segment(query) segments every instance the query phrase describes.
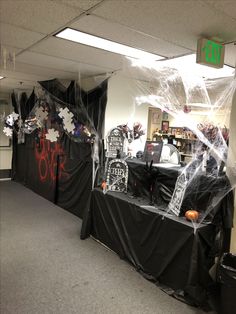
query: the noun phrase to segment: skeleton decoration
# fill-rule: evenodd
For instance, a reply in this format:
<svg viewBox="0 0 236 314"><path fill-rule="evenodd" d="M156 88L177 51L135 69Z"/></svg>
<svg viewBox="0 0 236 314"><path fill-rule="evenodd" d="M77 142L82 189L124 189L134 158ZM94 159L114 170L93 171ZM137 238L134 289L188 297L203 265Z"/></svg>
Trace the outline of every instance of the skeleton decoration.
<svg viewBox="0 0 236 314"><path fill-rule="evenodd" d="M127 192L128 174L128 167L127 163L123 160L119 159L112 159L108 164L106 183L107 189L111 191L122 192Z"/></svg>

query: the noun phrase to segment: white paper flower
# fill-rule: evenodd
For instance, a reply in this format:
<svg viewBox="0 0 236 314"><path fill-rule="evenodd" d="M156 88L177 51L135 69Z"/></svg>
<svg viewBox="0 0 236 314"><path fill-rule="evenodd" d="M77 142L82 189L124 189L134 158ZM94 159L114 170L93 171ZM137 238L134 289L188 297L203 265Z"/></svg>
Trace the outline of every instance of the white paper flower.
<svg viewBox="0 0 236 314"><path fill-rule="evenodd" d="M59 114L58 114L61 119L62 117L62 119L70 112L68 108L66 106L64 109L62 108L59 109Z"/></svg>
<svg viewBox="0 0 236 314"><path fill-rule="evenodd" d="M35 112L35 115L38 120L42 121L47 119L48 115L48 111L47 111L42 107L38 107Z"/></svg>
<svg viewBox="0 0 236 314"><path fill-rule="evenodd" d="M57 114L63 119L63 123L65 121L70 121L72 120L74 116L72 112L71 113L67 107L63 109L61 107L59 111L61 113Z"/></svg>
<svg viewBox="0 0 236 314"><path fill-rule="evenodd" d="M64 123L64 129L69 133L73 132L75 128L74 122L73 124L71 121L63 121Z"/></svg>
<svg viewBox="0 0 236 314"><path fill-rule="evenodd" d="M3 130L3 132L6 136L11 137L12 135L12 129L8 127L4 127Z"/></svg>
<svg viewBox="0 0 236 314"><path fill-rule="evenodd" d="M14 121L18 120L19 116L20 115L14 112L13 111L11 115Z"/></svg>
<svg viewBox="0 0 236 314"><path fill-rule="evenodd" d="M50 142L54 142L57 141L57 140L59 136L59 132L53 128L52 129L48 129L48 133L46 135L46 139L50 141Z"/></svg>

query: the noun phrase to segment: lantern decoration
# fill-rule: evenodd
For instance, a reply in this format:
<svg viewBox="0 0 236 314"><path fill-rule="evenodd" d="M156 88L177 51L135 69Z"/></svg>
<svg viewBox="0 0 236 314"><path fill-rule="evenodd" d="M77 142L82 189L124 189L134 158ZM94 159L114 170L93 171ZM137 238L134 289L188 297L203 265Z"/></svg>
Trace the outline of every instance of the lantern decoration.
<svg viewBox="0 0 236 314"><path fill-rule="evenodd" d="M199 212L195 210L189 210L185 212L185 216L187 220L193 221L197 221L199 217Z"/></svg>

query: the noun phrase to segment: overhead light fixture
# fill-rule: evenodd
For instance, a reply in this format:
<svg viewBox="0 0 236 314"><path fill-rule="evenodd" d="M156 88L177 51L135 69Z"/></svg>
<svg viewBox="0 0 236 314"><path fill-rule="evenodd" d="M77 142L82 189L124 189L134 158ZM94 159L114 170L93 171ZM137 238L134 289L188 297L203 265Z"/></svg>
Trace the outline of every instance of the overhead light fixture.
<svg viewBox="0 0 236 314"><path fill-rule="evenodd" d="M69 28L66 28L55 35L56 37L68 40L85 45L90 46L111 52L130 57L138 59L147 59L155 61L163 59L163 57L158 55L141 50L128 46L109 40L99 37L92 35L79 31Z"/></svg>
<svg viewBox="0 0 236 314"><path fill-rule="evenodd" d="M0 80L4 79L6 77L0 76Z"/></svg>

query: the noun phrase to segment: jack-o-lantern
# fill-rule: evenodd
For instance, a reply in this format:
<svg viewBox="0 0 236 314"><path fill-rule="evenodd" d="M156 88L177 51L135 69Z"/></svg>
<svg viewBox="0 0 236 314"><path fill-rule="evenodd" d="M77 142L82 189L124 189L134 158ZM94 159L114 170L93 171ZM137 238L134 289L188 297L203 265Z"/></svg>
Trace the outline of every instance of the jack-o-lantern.
<svg viewBox="0 0 236 314"><path fill-rule="evenodd" d="M197 220L199 216L199 212L195 210L189 210L185 212L185 216L187 220L193 221L197 221Z"/></svg>

